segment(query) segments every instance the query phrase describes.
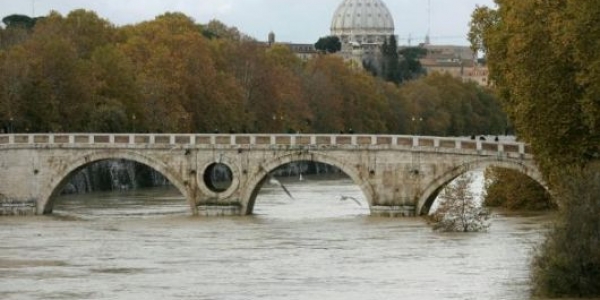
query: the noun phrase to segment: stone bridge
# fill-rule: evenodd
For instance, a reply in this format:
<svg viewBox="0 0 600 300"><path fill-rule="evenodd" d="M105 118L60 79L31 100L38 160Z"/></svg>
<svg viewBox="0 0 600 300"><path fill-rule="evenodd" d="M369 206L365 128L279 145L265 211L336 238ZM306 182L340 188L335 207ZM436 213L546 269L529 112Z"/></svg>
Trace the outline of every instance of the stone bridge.
<svg viewBox="0 0 600 300"><path fill-rule="evenodd" d="M124 159L144 164L163 174L181 193L188 201L192 214L205 216L246 215L252 214L258 191L267 180L270 172L281 166L292 162L311 161L332 165L342 170L359 186L369 204L371 216L411 216L427 214L435 198L445 185L465 172L494 166L516 170L545 185L527 145L520 143L493 142L455 138L381 135L283 135L255 134L251 135L157 134L70 134L24 134L0 135L0 214L11 215L50 214L53 209L53 201L73 174L90 164L103 160ZM215 187L205 176L218 165L226 166L234 179L229 187Z"/></svg>

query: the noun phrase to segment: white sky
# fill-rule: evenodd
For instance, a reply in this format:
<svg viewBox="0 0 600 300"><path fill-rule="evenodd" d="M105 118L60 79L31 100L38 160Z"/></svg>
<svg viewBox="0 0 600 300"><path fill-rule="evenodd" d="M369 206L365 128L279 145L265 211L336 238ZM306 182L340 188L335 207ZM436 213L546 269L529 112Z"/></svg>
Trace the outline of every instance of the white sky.
<svg viewBox="0 0 600 300"><path fill-rule="evenodd" d="M81 8L97 12L99 16L117 25L130 24L152 19L156 16L168 12L182 12L192 17L199 23L206 23L215 18L230 26L235 26L243 32L260 40L266 40L269 32L274 31L279 42L314 43L320 37L328 35L332 17L341 0L143 0L0 0L0 18L13 14L23 14L31 16L34 11L36 16L45 15L53 9L64 15L73 10ZM428 1L431 2L431 39L433 44L467 44L466 36L471 13L476 5L494 6L493 0L384 0L394 17L396 29L400 44L407 44L410 35L414 45L422 42L428 30Z"/></svg>

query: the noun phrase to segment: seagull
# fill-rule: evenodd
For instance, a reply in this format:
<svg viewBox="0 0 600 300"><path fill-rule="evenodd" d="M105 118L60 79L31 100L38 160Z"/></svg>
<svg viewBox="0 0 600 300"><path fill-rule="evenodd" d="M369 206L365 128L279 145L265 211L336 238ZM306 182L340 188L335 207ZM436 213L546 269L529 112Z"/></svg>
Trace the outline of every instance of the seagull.
<svg viewBox="0 0 600 300"><path fill-rule="evenodd" d="M268 174L269 179L269 183L280 186L289 197L293 200L295 200L295 199L291 194L287 188L278 180L273 176L270 174Z"/></svg>
<svg viewBox="0 0 600 300"><path fill-rule="evenodd" d="M362 205L356 198L348 196L340 195L340 200L342 201L351 200L353 201L360 206L362 206Z"/></svg>

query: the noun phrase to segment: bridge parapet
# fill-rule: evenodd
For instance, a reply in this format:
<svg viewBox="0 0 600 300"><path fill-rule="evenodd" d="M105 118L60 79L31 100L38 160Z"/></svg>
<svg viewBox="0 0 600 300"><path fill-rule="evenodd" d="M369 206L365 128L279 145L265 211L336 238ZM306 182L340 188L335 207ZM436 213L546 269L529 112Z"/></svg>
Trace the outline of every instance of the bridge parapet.
<svg viewBox="0 0 600 300"><path fill-rule="evenodd" d="M88 146L120 147L135 146L147 146L166 147L179 146L183 147L210 146L244 146L267 147L278 146L351 147L361 147L370 148L374 150L378 148L404 148L422 151L444 151L483 152L491 153L495 152L525 156L531 154L529 146L523 143L515 142L492 142L462 138L392 135L367 135L291 134L152 134L121 134L83 133L57 134L20 134L0 135L0 147L25 147L35 145Z"/></svg>

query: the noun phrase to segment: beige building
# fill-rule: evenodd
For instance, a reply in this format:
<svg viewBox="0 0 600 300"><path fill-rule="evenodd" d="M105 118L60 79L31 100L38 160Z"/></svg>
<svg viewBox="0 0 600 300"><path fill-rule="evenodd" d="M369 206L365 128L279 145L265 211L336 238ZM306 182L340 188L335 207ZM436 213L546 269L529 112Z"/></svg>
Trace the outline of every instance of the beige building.
<svg viewBox="0 0 600 300"><path fill-rule="evenodd" d="M270 32L268 36L268 45L270 46L275 44L282 45L289 47L291 51L295 53L297 57L304 61L307 61L315 57L319 53L316 49L314 44L287 43L280 43L276 41L276 37L274 32Z"/></svg>
<svg viewBox="0 0 600 300"><path fill-rule="evenodd" d="M478 63L475 53L467 46L445 45L440 45L422 44L419 46L427 49L427 56L420 60L423 67L430 73L434 72L447 73L455 77L460 78L465 82L473 81L483 86L488 86L488 71L487 67Z"/></svg>

